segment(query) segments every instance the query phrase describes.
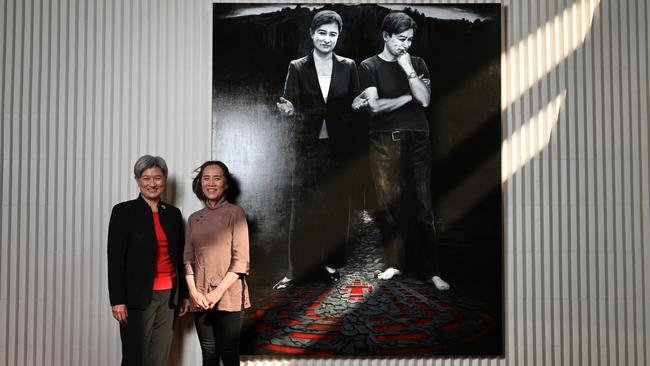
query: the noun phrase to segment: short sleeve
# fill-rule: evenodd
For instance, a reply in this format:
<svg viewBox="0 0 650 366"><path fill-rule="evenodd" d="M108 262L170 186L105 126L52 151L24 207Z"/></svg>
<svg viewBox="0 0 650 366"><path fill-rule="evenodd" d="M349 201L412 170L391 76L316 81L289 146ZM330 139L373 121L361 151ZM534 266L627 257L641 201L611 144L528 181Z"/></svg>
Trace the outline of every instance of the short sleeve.
<svg viewBox="0 0 650 366"><path fill-rule="evenodd" d="M377 82L374 70L371 66L367 59L361 63L358 70L360 87L360 90L364 90L370 87L377 87Z"/></svg>
<svg viewBox="0 0 650 366"><path fill-rule="evenodd" d="M417 65L417 69L416 71L418 75L424 75L424 78L429 79L430 79L430 76L429 71L424 60L423 59L418 57L419 58L415 58Z"/></svg>

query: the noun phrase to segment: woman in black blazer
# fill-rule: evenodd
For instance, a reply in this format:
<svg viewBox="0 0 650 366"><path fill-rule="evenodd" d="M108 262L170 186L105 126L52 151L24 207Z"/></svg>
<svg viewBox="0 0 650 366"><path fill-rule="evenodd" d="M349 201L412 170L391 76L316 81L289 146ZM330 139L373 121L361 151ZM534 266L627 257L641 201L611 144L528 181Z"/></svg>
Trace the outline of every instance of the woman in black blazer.
<svg viewBox="0 0 650 366"><path fill-rule="evenodd" d="M108 229L108 274L109 294L113 317L119 322L122 345L122 365L166 365L170 348L175 311L182 317L189 309L188 294L182 271L182 260L184 241L184 227L180 210L160 200L166 187L167 167L163 158L146 155L138 159L134 167L135 180L140 190L139 198L117 204L113 208Z"/></svg>
<svg viewBox="0 0 650 366"><path fill-rule="evenodd" d="M336 269L344 265L347 236L349 188L341 172L349 151L353 133L356 129L355 118L351 105L359 90L359 84L356 65L353 60L337 55L333 52L342 28L342 19L335 11L325 10L319 12L313 17L309 31L313 44L313 49L307 56L291 61L288 70L283 94L277 106L281 113L295 118L294 136L297 140L297 155L295 172L292 181L293 194L289 244L289 268L286 276L275 285L274 289L286 289L296 282L319 279L335 282L340 278Z"/></svg>

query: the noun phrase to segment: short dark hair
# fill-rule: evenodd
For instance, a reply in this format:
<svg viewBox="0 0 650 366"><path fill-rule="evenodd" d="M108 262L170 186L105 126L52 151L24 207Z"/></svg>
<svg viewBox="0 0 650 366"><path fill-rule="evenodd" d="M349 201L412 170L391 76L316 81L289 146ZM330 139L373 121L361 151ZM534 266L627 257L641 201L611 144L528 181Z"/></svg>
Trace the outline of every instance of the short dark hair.
<svg viewBox="0 0 650 366"><path fill-rule="evenodd" d="M325 24L336 23L338 27L340 33L342 31L343 23L342 19L340 15L334 11L330 10L322 10L314 15L310 27L310 33L313 34L316 29Z"/></svg>
<svg viewBox="0 0 650 366"><path fill-rule="evenodd" d="M234 187L234 180L227 166L223 162L214 160L210 160L205 162L199 167L194 170L198 174L193 178L192 185L192 189L195 194L199 200L205 203L207 199L203 192L201 185L201 179L205 168L209 166L218 166L222 168L228 187L225 194L227 200L230 201L231 195L228 193L236 193L231 190L232 185Z"/></svg>
<svg viewBox="0 0 650 366"><path fill-rule="evenodd" d="M162 157L158 156L144 155L139 158L134 165L134 174L135 178L140 178L143 172L146 170L154 167L158 167L162 172L165 178L166 178L168 174L168 170L167 165L165 161Z"/></svg>
<svg viewBox="0 0 650 366"><path fill-rule="evenodd" d="M408 15L402 12L391 12L385 16L382 22L381 29L382 32L386 32L389 36L394 34L398 34L403 32L411 28L415 32L417 28L417 23Z"/></svg>

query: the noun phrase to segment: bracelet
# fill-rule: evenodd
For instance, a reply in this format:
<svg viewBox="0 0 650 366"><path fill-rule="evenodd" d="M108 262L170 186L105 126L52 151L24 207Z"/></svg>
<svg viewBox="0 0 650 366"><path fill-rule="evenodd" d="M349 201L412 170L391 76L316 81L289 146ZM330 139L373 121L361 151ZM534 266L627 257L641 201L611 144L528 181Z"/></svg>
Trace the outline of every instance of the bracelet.
<svg viewBox="0 0 650 366"><path fill-rule="evenodd" d="M417 77L417 73L414 71L412 72L407 75L408 79L415 78Z"/></svg>

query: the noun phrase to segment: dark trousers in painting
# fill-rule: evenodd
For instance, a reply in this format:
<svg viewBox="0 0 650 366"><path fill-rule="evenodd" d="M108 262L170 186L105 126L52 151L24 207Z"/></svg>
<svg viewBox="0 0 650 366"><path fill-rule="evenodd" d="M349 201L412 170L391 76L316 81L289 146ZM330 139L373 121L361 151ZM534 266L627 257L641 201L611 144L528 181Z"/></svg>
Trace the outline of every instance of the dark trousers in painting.
<svg viewBox="0 0 650 366"><path fill-rule="evenodd" d="M168 366L168 356L171 344L173 326L175 314L175 310L170 300L171 290L153 290L151 304L145 309L127 308L128 313L127 324L120 326L120 334L122 342L122 366L137 366L141 365L152 366Z"/></svg>
<svg viewBox="0 0 650 366"><path fill-rule="evenodd" d="M300 281L322 279L324 267L339 268L345 264L345 254L349 228L349 198L346 175L342 173L340 155L329 139L322 139L302 147L298 155L292 185L293 191L289 246L289 271L288 276Z"/></svg>
<svg viewBox="0 0 650 366"><path fill-rule="evenodd" d="M197 312L193 314L194 322L197 332L202 352L203 366L218 366L221 359L223 366L239 366L240 362L239 352L241 328L242 323L241 316L241 312L234 312L218 311L213 311Z"/></svg>
<svg viewBox="0 0 650 366"><path fill-rule="evenodd" d="M416 270L418 277L424 278L439 274L438 252L431 196L431 175L432 149L428 134L424 132L394 131L392 132L372 132L369 138L369 156L371 172L375 186L378 203L378 219L383 238L386 265L408 271Z"/></svg>

